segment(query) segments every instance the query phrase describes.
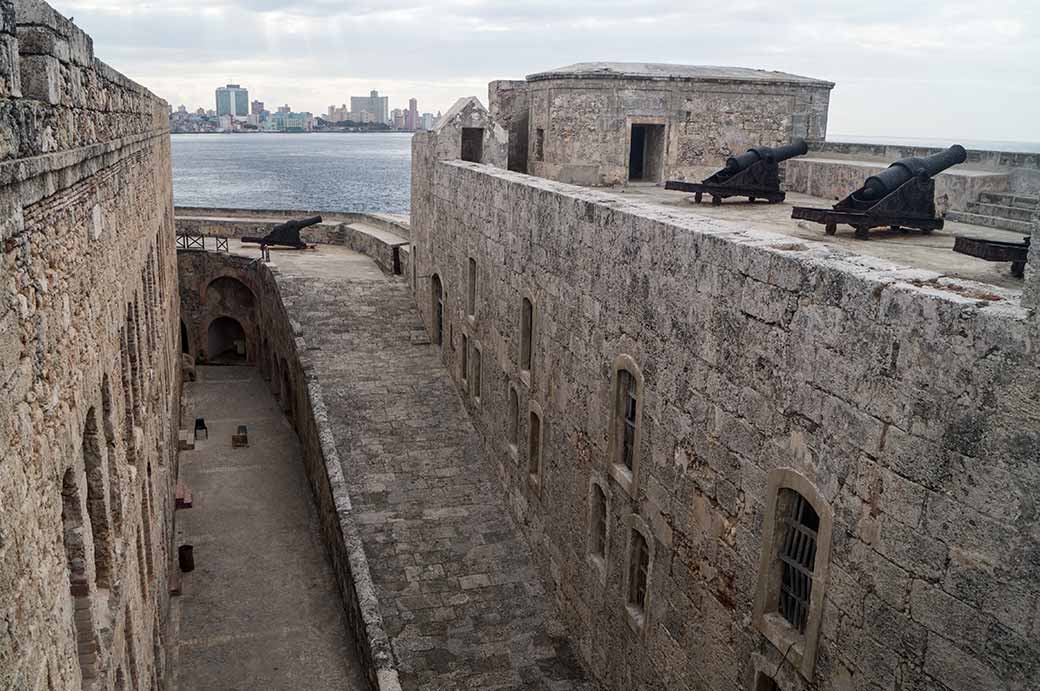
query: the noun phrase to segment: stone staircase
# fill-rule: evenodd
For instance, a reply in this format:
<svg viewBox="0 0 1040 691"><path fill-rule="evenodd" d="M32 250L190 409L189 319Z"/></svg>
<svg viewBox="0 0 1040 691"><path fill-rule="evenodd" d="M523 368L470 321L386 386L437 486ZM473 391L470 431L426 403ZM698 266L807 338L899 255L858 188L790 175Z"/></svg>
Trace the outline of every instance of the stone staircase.
<svg viewBox="0 0 1040 691"><path fill-rule="evenodd" d="M1040 197L1007 193L983 192L977 201L969 202L967 210L959 211L950 210L945 215L946 220L1002 229L1027 234L1031 232L1032 218L1040 209Z"/></svg>

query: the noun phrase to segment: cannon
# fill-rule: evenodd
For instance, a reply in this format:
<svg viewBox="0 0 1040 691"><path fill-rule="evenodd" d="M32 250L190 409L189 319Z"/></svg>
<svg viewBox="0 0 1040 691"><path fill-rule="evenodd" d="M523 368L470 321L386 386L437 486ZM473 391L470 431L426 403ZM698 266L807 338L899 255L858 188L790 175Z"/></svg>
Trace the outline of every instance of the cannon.
<svg viewBox="0 0 1040 691"><path fill-rule="evenodd" d="M808 146L804 140L796 139L791 143L777 148L761 147L749 149L746 153L728 158L725 167L700 183L691 183L683 181L666 181L666 189L694 193L695 202L700 203L704 194L711 194L713 205L720 205L723 198L734 196L746 196L752 202L761 197L771 203L783 202L786 194L780 189L779 172L779 163L808 152Z"/></svg>
<svg viewBox="0 0 1040 691"><path fill-rule="evenodd" d="M915 229L928 233L943 227L943 219L937 217L934 200L934 176L943 171L966 160L967 154L962 146L954 145L945 150L929 156L900 159L879 174L868 177L863 186L829 209L793 207L792 218L812 221L824 224L827 235L835 234L838 224L848 224L855 228L857 238L868 239L871 228L886 227L900 231Z"/></svg>
<svg viewBox="0 0 1040 691"><path fill-rule="evenodd" d="M255 237L244 237L240 240L244 243L258 243L263 247L271 245L287 246L299 249L305 249L309 246L300 239L300 230L320 223L324 220L320 215L299 220L291 220L275 226L269 234L263 238Z"/></svg>

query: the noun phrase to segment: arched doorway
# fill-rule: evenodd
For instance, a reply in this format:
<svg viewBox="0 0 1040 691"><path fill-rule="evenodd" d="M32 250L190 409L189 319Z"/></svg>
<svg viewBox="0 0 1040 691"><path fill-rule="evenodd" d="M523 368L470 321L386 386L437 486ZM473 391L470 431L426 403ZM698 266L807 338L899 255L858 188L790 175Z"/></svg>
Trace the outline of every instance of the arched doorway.
<svg viewBox="0 0 1040 691"><path fill-rule="evenodd" d="M433 321L433 332L432 337L435 344L440 345L443 343L444 300L443 287L440 279L437 274L433 274L431 278L431 302Z"/></svg>
<svg viewBox="0 0 1040 691"><path fill-rule="evenodd" d="M210 364L229 365L245 364L247 360L247 343L245 333L240 323L235 319L228 317L220 317L212 321L208 330L207 362Z"/></svg>

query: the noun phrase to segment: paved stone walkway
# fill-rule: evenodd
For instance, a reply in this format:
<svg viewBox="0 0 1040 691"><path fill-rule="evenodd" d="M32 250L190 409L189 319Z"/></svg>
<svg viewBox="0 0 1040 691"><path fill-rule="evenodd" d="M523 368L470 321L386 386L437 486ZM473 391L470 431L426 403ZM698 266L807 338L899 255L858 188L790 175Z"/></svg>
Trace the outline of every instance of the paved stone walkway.
<svg viewBox="0 0 1040 691"><path fill-rule="evenodd" d="M197 569L183 578L183 596L173 599L173 615L178 631L173 667L178 691L213 690L316 690L359 691L367 686L343 616L339 591L321 542L320 529L300 455L299 441L258 372L248 367L198 367L198 382L184 384L184 420L205 417L210 438L180 455L180 477L193 491L194 507L177 513L177 544L193 543ZM248 425L249 448L232 449L231 436L239 424Z"/></svg>
<svg viewBox="0 0 1040 691"><path fill-rule="evenodd" d="M475 432L434 345L413 343L413 335L424 332L406 282L382 275L371 260L342 248L324 246L309 253L278 253L275 257L283 300L291 300L290 312L300 325L315 362L376 588L387 632L392 642L404 689L581 689L589 687L532 565L529 552L510 519L502 492L490 466L482 461Z"/></svg>

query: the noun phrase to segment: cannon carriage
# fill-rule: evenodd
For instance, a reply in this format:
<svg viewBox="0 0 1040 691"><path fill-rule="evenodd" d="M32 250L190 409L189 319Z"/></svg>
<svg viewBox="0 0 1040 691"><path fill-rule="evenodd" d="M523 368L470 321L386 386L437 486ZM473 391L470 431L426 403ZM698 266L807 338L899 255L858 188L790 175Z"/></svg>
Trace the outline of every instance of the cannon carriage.
<svg viewBox="0 0 1040 691"><path fill-rule="evenodd" d="M934 200L934 176L954 165L964 162L967 156L965 149L959 145L954 145L946 150L923 158L907 158L896 161L879 174L867 178L863 186L829 209L806 207L793 207L792 219L807 220L823 224L827 235L835 235L839 223L853 226L857 238L868 239L871 228L886 227L899 231L914 229L927 233L943 228L944 220L937 216Z"/></svg>
<svg viewBox="0 0 1040 691"><path fill-rule="evenodd" d="M694 202L701 203L704 194L712 195L712 205L720 205L725 197L747 197L750 203L763 198L769 203L783 202L786 196L780 188L779 163L807 153L809 148L804 140L796 139L787 145L775 148L761 147L749 149L746 153L728 158L725 167L700 183L691 183L683 181L667 181L665 189L694 193Z"/></svg>

